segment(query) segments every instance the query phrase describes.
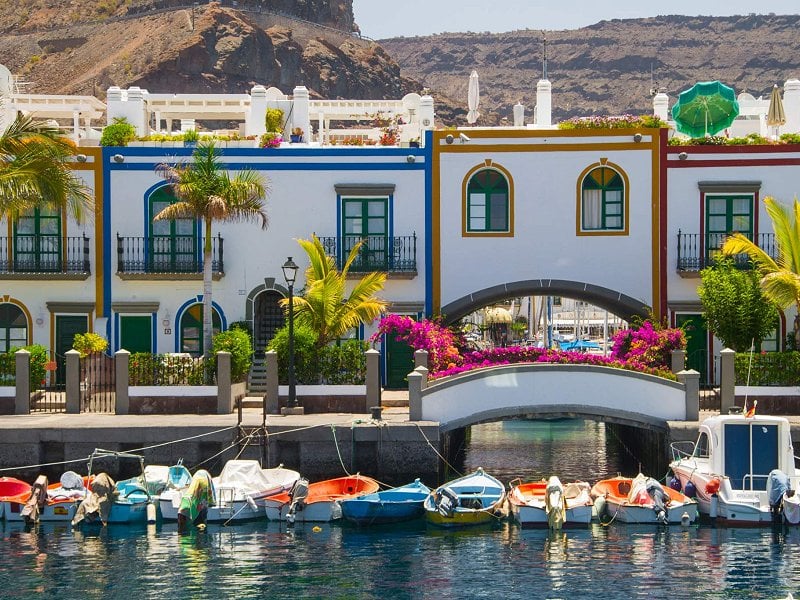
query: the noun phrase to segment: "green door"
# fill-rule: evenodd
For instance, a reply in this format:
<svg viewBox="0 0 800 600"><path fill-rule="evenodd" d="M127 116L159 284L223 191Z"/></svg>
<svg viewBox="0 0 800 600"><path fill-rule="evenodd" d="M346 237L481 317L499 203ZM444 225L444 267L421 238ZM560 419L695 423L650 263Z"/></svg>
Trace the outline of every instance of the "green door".
<svg viewBox="0 0 800 600"><path fill-rule="evenodd" d="M686 368L695 370L700 373L700 385L709 383L708 376L708 333L705 320L703 314L678 314L676 317L676 325L684 330L687 338L687 353Z"/></svg>
<svg viewBox="0 0 800 600"><path fill-rule="evenodd" d="M365 242L351 268L352 272L384 271L388 270L388 247L387 200L383 198L355 199L348 198L343 200L343 239L341 261L345 260L354 246L363 240Z"/></svg>
<svg viewBox="0 0 800 600"><path fill-rule="evenodd" d="M120 316L120 348L126 350L131 353L140 352L152 352L152 317L149 315L138 315L134 316Z"/></svg>
<svg viewBox="0 0 800 600"><path fill-rule="evenodd" d="M407 376L414 368L413 349L407 344L403 342L395 340L394 335L389 335L385 336L386 362L386 382L385 387L388 389L407 389L408 385Z"/></svg>
<svg viewBox="0 0 800 600"><path fill-rule="evenodd" d="M73 348L75 334L88 332L88 317L85 315L57 315L55 319L55 341L56 383L65 383L65 353Z"/></svg>

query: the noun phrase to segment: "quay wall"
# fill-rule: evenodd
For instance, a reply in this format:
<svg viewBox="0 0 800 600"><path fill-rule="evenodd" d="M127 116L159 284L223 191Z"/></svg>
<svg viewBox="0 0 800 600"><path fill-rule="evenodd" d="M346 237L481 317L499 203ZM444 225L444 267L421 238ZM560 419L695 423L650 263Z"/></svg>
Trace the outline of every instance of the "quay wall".
<svg viewBox="0 0 800 600"><path fill-rule="evenodd" d="M204 468L217 476L225 461L238 457L261 460L263 465L273 467L280 464L296 470L312 481L361 472L388 484L402 484L419 477L430 483L438 482L439 459L427 440L438 449L439 429L437 424L362 422L332 425L304 426L292 423L266 427L266 436L261 426L223 427L210 425L160 426L151 424L110 426L47 427L47 416L42 416L42 427L3 428L0 437L0 469L13 469L0 474L32 480L41 472L56 480L66 469L85 474L87 467L86 460L95 448L121 452L133 451L144 456L147 464L173 465L182 460L189 469ZM117 479L137 475L138 467L134 461L119 460L117 464L103 465L103 469ZM69 464L41 468L32 465L76 461Z"/></svg>

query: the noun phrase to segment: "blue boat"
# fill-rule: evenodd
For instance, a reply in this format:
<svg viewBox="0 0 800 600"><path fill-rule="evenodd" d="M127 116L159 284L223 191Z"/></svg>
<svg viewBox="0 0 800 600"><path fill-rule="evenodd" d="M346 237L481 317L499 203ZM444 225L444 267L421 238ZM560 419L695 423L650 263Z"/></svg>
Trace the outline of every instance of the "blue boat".
<svg viewBox="0 0 800 600"><path fill-rule="evenodd" d="M341 501L342 514L344 518L359 525L365 525L391 523L410 520L420 517L424 512L423 503L431 490L417 478L414 482L398 487Z"/></svg>

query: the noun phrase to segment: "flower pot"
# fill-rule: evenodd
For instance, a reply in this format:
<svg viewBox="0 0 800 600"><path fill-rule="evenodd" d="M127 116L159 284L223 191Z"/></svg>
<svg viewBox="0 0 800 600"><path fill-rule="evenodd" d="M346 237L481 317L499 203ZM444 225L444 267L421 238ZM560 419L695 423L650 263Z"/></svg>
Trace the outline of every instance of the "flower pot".
<svg viewBox="0 0 800 600"><path fill-rule="evenodd" d="M300 143L304 140L302 135L298 135L290 134L290 142L293 143Z"/></svg>

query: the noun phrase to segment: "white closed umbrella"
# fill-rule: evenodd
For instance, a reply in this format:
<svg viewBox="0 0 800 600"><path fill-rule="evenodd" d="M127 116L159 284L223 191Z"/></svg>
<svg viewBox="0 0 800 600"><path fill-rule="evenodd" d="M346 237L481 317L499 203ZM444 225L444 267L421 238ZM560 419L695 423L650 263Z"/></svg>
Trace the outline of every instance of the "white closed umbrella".
<svg viewBox="0 0 800 600"><path fill-rule="evenodd" d="M775 135L777 136L779 127L785 125L786 121L786 116L779 88L776 84L772 91L767 116L767 126L775 128Z"/></svg>
<svg viewBox="0 0 800 600"><path fill-rule="evenodd" d="M480 97L480 93L478 75L477 71L473 70L469 78L468 97L468 109L467 120L469 124L474 125L480 115L478 109Z"/></svg>

